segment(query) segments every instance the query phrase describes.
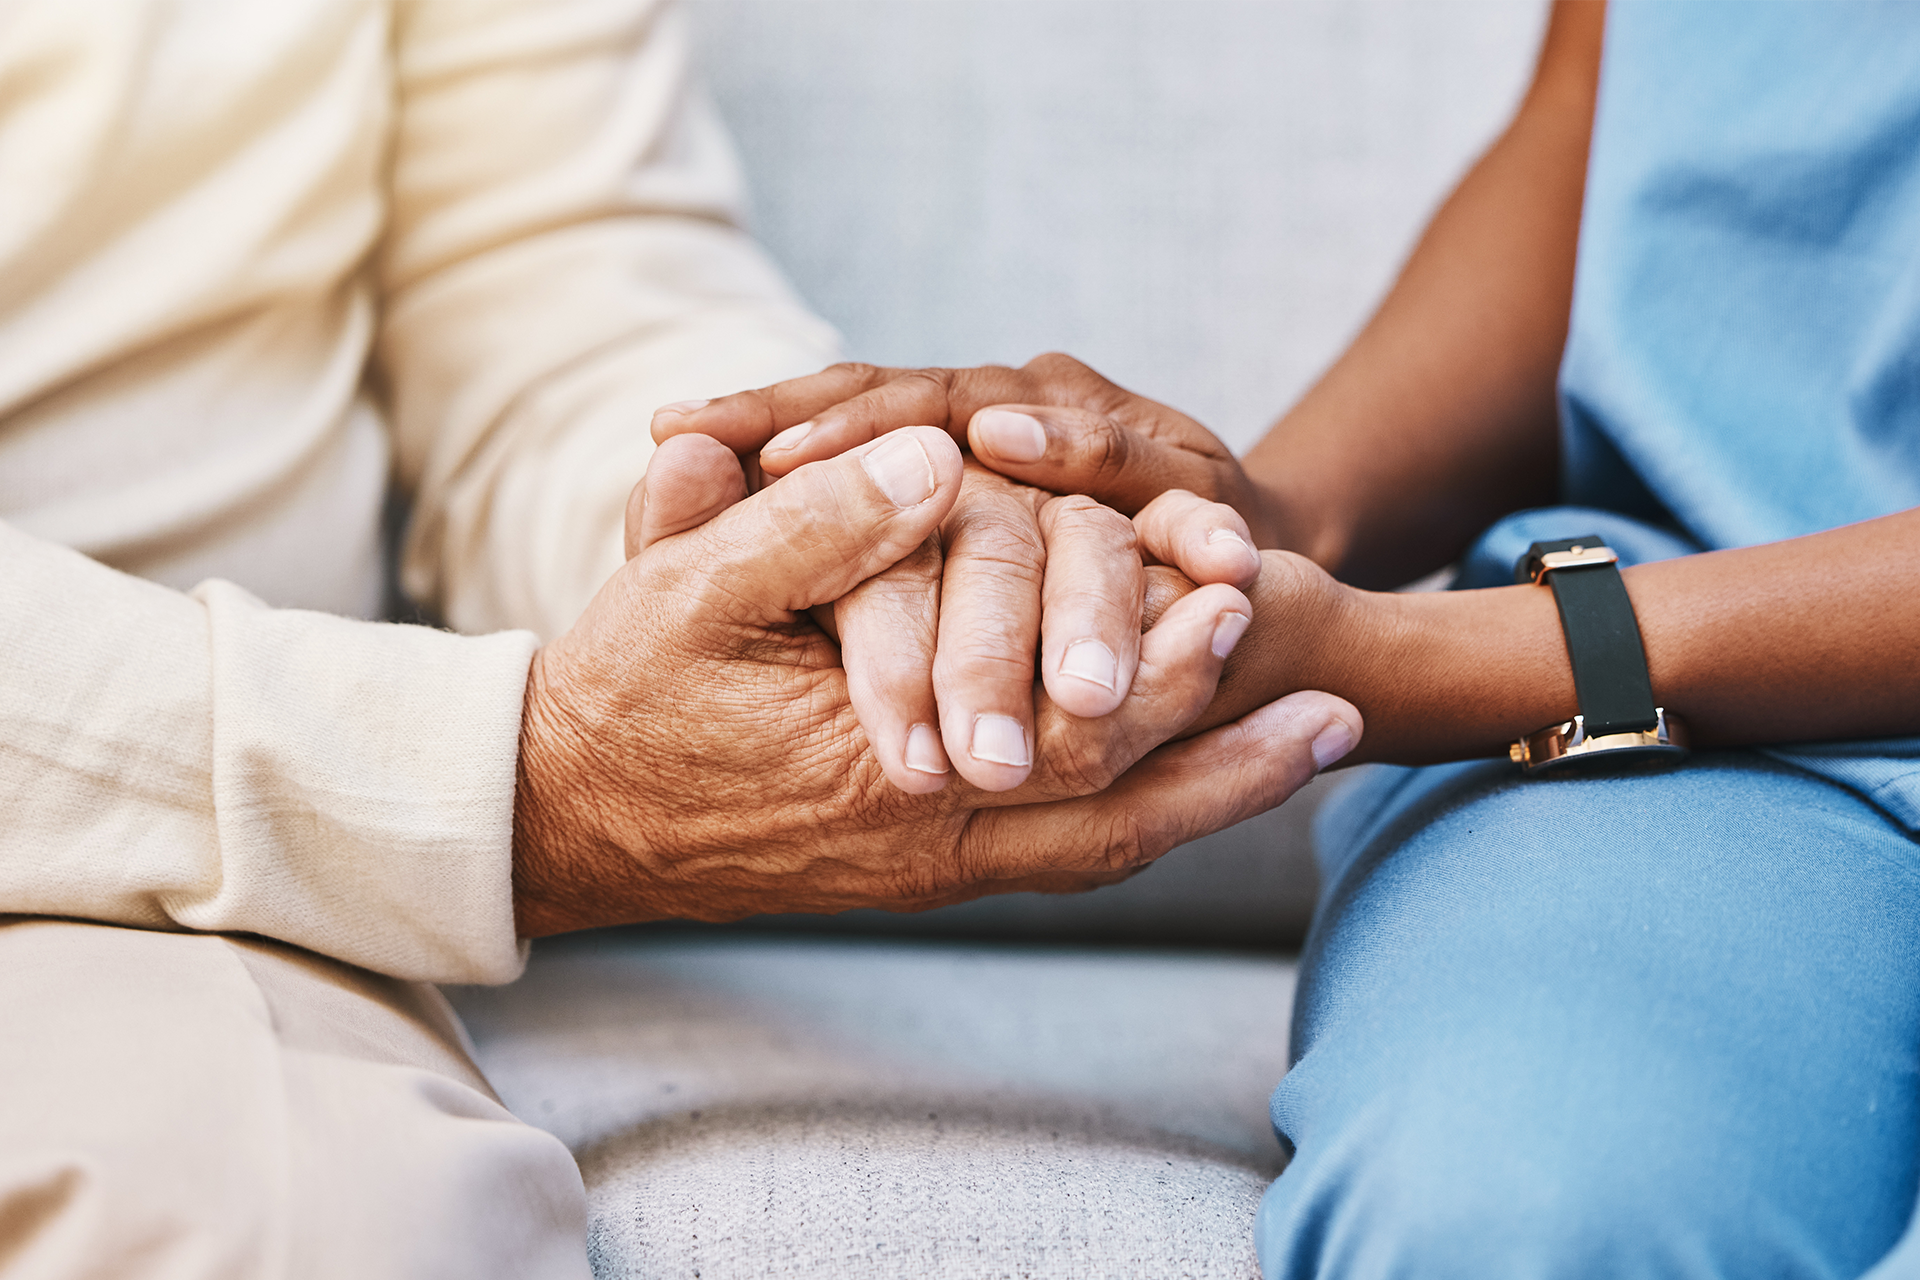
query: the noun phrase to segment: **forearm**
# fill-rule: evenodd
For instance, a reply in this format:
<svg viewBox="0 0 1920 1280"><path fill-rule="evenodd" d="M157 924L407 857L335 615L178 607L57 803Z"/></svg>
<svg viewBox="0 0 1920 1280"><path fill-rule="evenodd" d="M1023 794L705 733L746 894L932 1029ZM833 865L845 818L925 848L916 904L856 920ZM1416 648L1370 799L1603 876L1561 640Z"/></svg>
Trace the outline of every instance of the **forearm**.
<svg viewBox="0 0 1920 1280"><path fill-rule="evenodd" d="M1341 359L1244 460L1261 491L1274 544L1298 551L1349 582L1386 587L1409 581L1451 561L1477 532L1505 512L1552 501L1557 465L1555 382L1567 328L1604 7L1579 0L1556 6L1534 84L1511 126L1441 207L1379 311Z"/></svg>
<svg viewBox="0 0 1920 1280"><path fill-rule="evenodd" d="M1622 572L1639 621L1656 701L1684 719L1696 746L1710 747L1920 734L1920 570L1909 553L1920 541L1920 509L1797 539L1631 567ZM1515 737L1571 717L1578 710L1564 642L1551 591L1534 586L1396 595L1331 584L1301 586L1312 569L1269 552L1268 564L1253 592L1256 623L1237 651L1208 724L1298 688L1320 688L1352 700L1366 718L1366 735L1352 759L1420 763L1500 754Z"/></svg>

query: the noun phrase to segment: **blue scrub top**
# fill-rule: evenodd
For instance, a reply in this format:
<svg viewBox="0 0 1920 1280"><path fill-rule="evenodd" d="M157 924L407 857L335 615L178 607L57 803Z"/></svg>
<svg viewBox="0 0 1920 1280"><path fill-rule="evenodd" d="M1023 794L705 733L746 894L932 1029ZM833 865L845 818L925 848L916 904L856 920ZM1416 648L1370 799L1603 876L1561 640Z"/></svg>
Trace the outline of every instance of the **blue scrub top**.
<svg viewBox="0 0 1920 1280"><path fill-rule="evenodd" d="M1920 505L1920 5L1906 0L1752 3L1742 0L1614 0L1610 7L1568 342L1560 377L1565 500L1663 525L1702 550L1780 540ZM1776 755L1866 793L1912 830L1920 830L1920 738L1775 751Z"/></svg>

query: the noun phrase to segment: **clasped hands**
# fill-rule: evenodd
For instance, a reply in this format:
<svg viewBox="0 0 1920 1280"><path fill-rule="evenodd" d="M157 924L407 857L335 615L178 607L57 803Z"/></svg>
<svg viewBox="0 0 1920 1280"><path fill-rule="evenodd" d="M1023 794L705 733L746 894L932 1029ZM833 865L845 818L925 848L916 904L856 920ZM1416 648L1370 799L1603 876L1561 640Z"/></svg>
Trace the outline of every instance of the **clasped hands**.
<svg viewBox="0 0 1920 1280"><path fill-rule="evenodd" d="M1015 889L1072 890L1123 878L1177 844L1275 805L1358 740L1361 717L1349 703L1309 690L1272 700L1271 676L1221 683L1226 655L1268 604L1293 617L1339 605L1332 581L1298 557L1260 556L1241 509L1259 510L1232 456L1197 424L1117 389L1066 357L1045 357L1021 370L905 371L849 366L655 417L661 446L627 513L628 560L571 631L539 652L529 681L516 806L515 883L520 932L531 935L647 918L731 919L760 912L919 909ZM751 495L740 459L758 450L758 470L777 481ZM1261 645L1283 644L1284 627L1268 626Z"/></svg>

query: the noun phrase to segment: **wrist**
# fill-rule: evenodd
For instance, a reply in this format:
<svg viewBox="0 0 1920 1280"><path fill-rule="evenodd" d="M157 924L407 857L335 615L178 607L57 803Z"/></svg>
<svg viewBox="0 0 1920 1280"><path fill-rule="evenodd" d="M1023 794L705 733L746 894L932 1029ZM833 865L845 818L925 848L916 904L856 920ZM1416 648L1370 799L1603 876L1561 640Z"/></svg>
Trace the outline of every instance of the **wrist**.
<svg viewBox="0 0 1920 1280"><path fill-rule="evenodd" d="M1328 688L1356 702L1369 728L1357 757L1411 764L1504 755L1514 738L1575 714L1577 704L1565 644L1551 594L1528 585L1475 590L1413 593L1355 592L1357 626L1377 637L1370 645L1356 635L1335 652L1352 670L1330 672L1330 678L1352 689Z"/></svg>
<svg viewBox="0 0 1920 1280"><path fill-rule="evenodd" d="M554 694L548 649L537 650L529 671L519 742L513 833L513 878L516 930L521 937L536 937L618 922L607 918L597 872L611 843L598 829L592 806L581 802L591 794L591 757L582 727Z"/></svg>
<svg viewBox="0 0 1920 1280"><path fill-rule="evenodd" d="M1253 607L1253 624L1226 664L1213 704L1187 732L1197 734L1299 690L1319 690L1346 696L1341 686L1352 687L1367 671L1368 663L1341 654L1343 648L1358 642L1370 647L1380 642L1377 628L1371 624L1366 593L1339 583L1305 556L1286 550L1262 551L1260 572L1246 592Z"/></svg>
<svg viewBox="0 0 1920 1280"><path fill-rule="evenodd" d="M1266 552L1260 578L1250 591L1256 623L1228 664L1215 704L1195 730L1211 727L1295 691L1313 688L1352 701L1365 719L1366 733L1349 760L1415 764L1504 755L1511 740L1574 713L1575 696L1563 638L1551 595L1526 586L1450 592L1400 593L1369 591L1341 583L1296 553Z"/></svg>

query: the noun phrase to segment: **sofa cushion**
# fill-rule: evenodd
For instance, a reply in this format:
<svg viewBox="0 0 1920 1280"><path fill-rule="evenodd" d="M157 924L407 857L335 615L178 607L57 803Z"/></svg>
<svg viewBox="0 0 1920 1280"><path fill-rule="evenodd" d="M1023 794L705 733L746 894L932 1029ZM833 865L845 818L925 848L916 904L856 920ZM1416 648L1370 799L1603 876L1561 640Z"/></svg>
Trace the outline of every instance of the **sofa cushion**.
<svg viewBox="0 0 1920 1280"><path fill-rule="evenodd" d="M742 1108L655 1127L596 1148L583 1163L593 1208L589 1251L596 1277L785 1277L848 1280L943 1277L1251 1277L1258 1274L1250 1228L1267 1176L1215 1150L1148 1132L1128 1135L1092 1119L1040 1108L1029 1113L902 1098L890 1104Z"/></svg>
<svg viewBox="0 0 1920 1280"><path fill-rule="evenodd" d="M1283 1160L1266 1120L1265 1098L1284 1069L1294 970L1282 959L1216 954L705 935L635 928L540 944L525 979L509 988L454 990L483 1067L514 1112L562 1137L580 1158L588 1189L597 1276L1152 1276L1245 1277L1255 1274L1250 1235L1254 1205Z"/></svg>

